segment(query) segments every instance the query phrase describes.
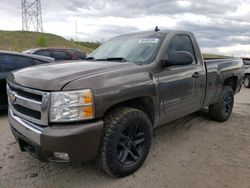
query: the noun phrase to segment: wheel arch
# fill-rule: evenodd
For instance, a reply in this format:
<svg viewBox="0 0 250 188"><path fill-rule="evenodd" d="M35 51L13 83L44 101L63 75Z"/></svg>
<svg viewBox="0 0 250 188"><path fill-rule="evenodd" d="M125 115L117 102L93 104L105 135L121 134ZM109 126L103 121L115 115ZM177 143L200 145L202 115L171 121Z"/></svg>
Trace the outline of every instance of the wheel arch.
<svg viewBox="0 0 250 188"><path fill-rule="evenodd" d="M235 94L237 91L237 87L238 77L236 76L232 76L227 78L224 80L223 86L230 86L233 90Z"/></svg>
<svg viewBox="0 0 250 188"><path fill-rule="evenodd" d="M154 103L152 98L148 96L141 96L143 97L139 97L123 101L118 103L111 106L105 111L104 116L104 117L111 111L121 107L128 107L135 108L142 111L147 115L151 122L153 126L155 125L156 117L156 112Z"/></svg>

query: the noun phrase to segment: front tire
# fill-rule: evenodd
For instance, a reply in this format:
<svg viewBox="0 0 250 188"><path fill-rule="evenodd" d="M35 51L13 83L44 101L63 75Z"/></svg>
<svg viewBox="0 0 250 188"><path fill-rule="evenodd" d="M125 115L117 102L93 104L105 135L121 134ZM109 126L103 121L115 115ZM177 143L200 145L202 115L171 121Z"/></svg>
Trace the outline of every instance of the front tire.
<svg viewBox="0 0 250 188"><path fill-rule="evenodd" d="M233 109L234 101L234 94L233 89L229 86L224 86L220 97L218 101L214 104L209 106L209 112L210 118L217 121L222 122L227 121L230 116Z"/></svg>
<svg viewBox="0 0 250 188"><path fill-rule="evenodd" d="M250 75L246 75L244 79L244 87L246 88L250 88Z"/></svg>
<svg viewBox="0 0 250 188"><path fill-rule="evenodd" d="M141 167L148 155L150 149L152 134L152 125L149 119L145 113L137 109L127 107L123 107L109 113L105 118L105 124L104 133L102 141L102 145L100 149L99 156L99 164L102 170L111 175L117 177L123 177L133 173Z"/></svg>

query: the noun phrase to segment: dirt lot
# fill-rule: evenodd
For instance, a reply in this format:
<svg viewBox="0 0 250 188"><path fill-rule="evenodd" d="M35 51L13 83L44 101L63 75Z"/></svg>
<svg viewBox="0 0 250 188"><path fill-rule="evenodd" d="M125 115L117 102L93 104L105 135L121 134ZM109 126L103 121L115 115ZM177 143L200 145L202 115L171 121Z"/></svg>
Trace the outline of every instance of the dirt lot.
<svg viewBox="0 0 250 188"><path fill-rule="evenodd" d="M234 111L229 121L222 123L211 121L207 117L205 112L199 112L176 121L167 126L161 127L155 130L153 142L150 154L143 166L134 174L128 177L120 179L113 179L101 172L93 163L89 163L82 165L77 165L46 163L42 163L32 158L29 154L20 152L18 146L10 132L6 114L7 113L1 112L0 119L0 187L58 187L145 187L200 187L230 187L239 188L250 187L250 90L244 89L237 96Z"/></svg>

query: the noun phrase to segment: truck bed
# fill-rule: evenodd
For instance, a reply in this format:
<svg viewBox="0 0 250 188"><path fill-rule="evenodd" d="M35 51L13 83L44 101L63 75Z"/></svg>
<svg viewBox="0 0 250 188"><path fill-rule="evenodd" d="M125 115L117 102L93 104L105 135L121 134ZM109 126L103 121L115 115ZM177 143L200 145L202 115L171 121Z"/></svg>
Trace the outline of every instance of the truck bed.
<svg viewBox="0 0 250 188"><path fill-rule="evenodd" d="M222 88L223 83L219 81L224 80L223 77L234 76L237 78L237 75L241 74L241 69L243 65L242 60L239 58L222 58L210 59L206 58L204 62L206 67L207 73L207 88L206 96L204 104L204 106L209 105L210 102L215 103L218 99L220 95ZM238 91L239 88L235 88L235 92L239 92ZM237 84L235 85L239 85L241 84Z"/></svg>

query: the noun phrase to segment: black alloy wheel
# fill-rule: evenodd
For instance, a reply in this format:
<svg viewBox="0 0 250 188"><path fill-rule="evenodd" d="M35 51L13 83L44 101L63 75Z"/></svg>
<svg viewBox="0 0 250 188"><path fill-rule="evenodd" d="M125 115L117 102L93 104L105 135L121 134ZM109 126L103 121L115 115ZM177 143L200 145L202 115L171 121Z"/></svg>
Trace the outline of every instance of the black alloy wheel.
<svg viewBox="0 0 250 188"><path fill-rule="evenodd" d="M232 110L233 104L233 99L231 94L229 93L225 94L225 95L223 99L224 104L224 108L226 115L230 114Z"/></svg>
<svg viewBox="0 0 250 188"><path fill-rule="evenodd" d="M120 138L119 142L117 146L117 151L116 151L118 159L122 165L126 166L130 166L135 164L141 157L145 149L146 131L143 127L138 125L139 124L131 124L124 130Z"/></svg>

